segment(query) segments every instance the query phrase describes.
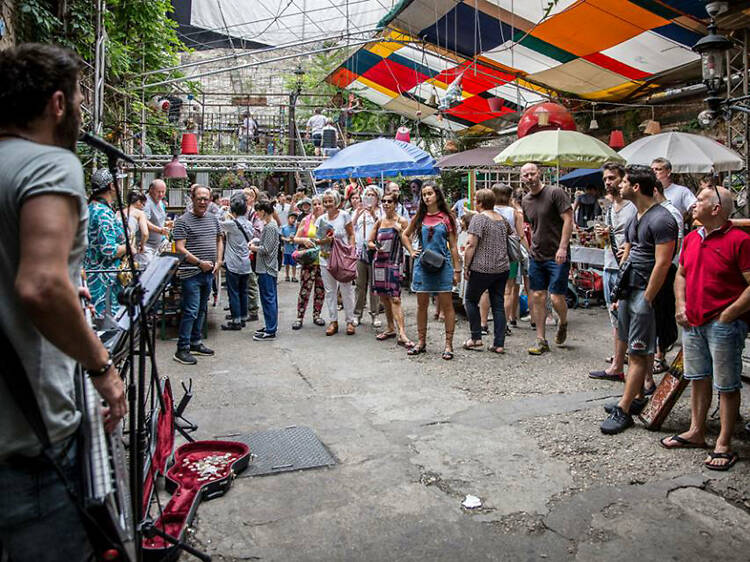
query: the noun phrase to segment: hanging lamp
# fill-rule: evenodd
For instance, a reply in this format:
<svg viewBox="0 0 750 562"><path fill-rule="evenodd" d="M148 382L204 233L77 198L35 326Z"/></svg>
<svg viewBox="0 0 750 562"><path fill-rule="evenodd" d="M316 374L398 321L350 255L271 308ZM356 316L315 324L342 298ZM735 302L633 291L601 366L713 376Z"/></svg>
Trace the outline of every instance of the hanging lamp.
<svg viewBox="0 0 750 562"><path fill-rule="evenodd" d="M595 113L596 103L592 103L592 118L589 125L589 130L596 130L599 128L598 123L596 119Z"/></svg>
<svg viewBox="0 0 750 562"><path fill-rule="evenodd" d="M167 163L163 168L162 175L164 179L186 179L187 177L186 166L180 162L177 154L175 154L171 162Z"/></svg>
<svg viewBox="0 0 750 562"><path fill-rule="evenodd" d="M661 132L661 127L659 121L655 121L654 106L651 107L652 113L651 119L648 121L644 130L644 133L650 135L657 134Z"/></svg>
<svg viewBox="0 0 750 562"><path fill-rule="evenodd" d="M614 149L620 149L625 147L624 136L622 130L612 130L610 135L609 146Z"/></svg>

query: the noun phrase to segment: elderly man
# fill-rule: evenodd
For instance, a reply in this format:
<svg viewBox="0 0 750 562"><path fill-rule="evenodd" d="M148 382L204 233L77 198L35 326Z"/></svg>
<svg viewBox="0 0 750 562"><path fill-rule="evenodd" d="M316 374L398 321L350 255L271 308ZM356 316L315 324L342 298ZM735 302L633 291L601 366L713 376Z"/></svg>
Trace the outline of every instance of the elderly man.
<svg viewBox="0 0 750 562"><path fill-rule="evenodd" d="M154 179L149 186L146 203L144 211L148 220L149 237L146 246L146 253L153 256L157 251L164 237L169 234L169 229L165 227L166 215L166 206L164 200L166 193L166 185L164 181L160 179Z"/></svg>
<svg viewBox="0 0 750 562"><path fill-rule="evenodd" d="M651 367L656 346L656 324L654 304L667 276L675 250L678 228L676 222L669 211L655 201L654 196L656 178L651 169L645 166L628 166L620 186L622 197L634 203L637 210L636 218L630 220L625 231L626 251L622 261L630 264L629 272L622 284L627 294L617 302L618 338L628 344L629 366L623 395L618 403L604 406L610 415L599 427L604 434L620 433L633 425L632 415L638 415L647 402L643 395L643 387L647 372Z"/></svg>
<svg viewBox="0 0 750 562"><path fill-rule="evenodd" d="M527 352L532 355L540 355L550 350L545 334L546 325L546 298L549 291L552 304L559 317L559 323L555 339L556 345L563 345L567 337L567 304L565 298L570 267L569 254L569 243L573 226L573 213L568 195L560 187L542 184L539 166L531 161L521 168L521 183L529 190L522 200L523 212L532 227L531 259L529 269L529 282L532 302L532 317L536 325L537 341Z"/></svg>
<svg viewBox="0 0 750 562"><path fill-rule="evenodd" d="M192 190L192 198L193 208L179 217L175 223L174 236L177 251L186 256L178 271L182 289L181 302L182 315L180 323L177 349L173 360L186 365L195 365L197 361L193 354L197 355L212 356L215 352L202 344L202 330L205 319L207 301L210 295L213 277L222 264L217 257L223 255L223 245L219 222L215 215L207 212L212 193L208 187L197 185Z"/></svg>
<svg viewBox="0 0 750 562"><path fill-rule="evenodd" d="M729 217L733 209L732 194L726 189L713 187L700 190L692 215L702 226L686 236L675 282L676 320L684 327L683 344L685 378L691 381L691 424L688 431L661 440L661 445L669 449L705 447L706 416L712 400L712 384L719 394L720 432L714 448L704 462L707 469L725 471L735 464L738 457L731 447L731 438L739 415L742 363L741 357L750 321L750 235L732 226Z"/></svg>

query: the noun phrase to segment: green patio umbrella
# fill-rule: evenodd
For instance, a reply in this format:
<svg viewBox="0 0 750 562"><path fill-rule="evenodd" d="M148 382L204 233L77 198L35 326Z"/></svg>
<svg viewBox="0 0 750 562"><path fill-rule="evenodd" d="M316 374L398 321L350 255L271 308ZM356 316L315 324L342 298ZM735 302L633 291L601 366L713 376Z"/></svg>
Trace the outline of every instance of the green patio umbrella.
<svg viewBox="0 0 750 562"><path fill-rule="evenodd" d="M556 130L548 130L534 133L517 140L493 158L495 162L502 165L521 165L527 162L535 161L545 166L554 166L558 168L597 168L608 161L625 164L625 159L603 142L591 136L576 131Z"/></svg>

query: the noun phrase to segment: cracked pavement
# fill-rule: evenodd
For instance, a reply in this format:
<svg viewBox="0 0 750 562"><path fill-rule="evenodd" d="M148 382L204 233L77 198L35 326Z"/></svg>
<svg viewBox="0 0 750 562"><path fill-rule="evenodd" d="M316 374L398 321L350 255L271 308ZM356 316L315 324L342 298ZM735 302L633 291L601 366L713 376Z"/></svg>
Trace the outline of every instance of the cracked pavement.
<svg viewBox="0 0 750 562"><path fill-rule="evenodd" d="M747 560L750 547L750 463L743 459L728 473L707 471L702 465L703 451L667 451L658 446L658 438L686 429L690 419L687 391L659 433L647 432L639 425L619 436L603 436L598 429L604 403L621 392L622 384L587 379L587 370L600 369L611 348L609 324L603 309L572 310L568 346L541 357L529 357L525 349L533 340L533 332L523 322L508 339L506 356L463 351L459 344L469 335L466 320L459 316L455 339L456 357L452 362L440 360L442 325L430 320L427 354L410 359L393 341L377 342L367 319L353 338L340 334L330 338L308 319L301 331L292 332L297 285L280 282L280 329L277 341L251 342L254 323L241 333L217 330L224 312L211 308L208 345L218 351L215 358L199 358L198 367L184 367L171 360L174 342L157 342L161 373L171 377L173 389L192 376L195 396L185 415L199 426L196 439L304 425L312 428L338 461L336 467L237 479L226 496L200 504L192 541L219 561L258 560L658 560ZM749 435L739 426L734 441L742 459L750 458ZM415 298L406 295L407 332L415 337ZM482 508L467 511L460 505L467 493L480 497ZM709 443L716 439L718 421L709 422ZM747 386L741 411L749 413Z"/></svg>

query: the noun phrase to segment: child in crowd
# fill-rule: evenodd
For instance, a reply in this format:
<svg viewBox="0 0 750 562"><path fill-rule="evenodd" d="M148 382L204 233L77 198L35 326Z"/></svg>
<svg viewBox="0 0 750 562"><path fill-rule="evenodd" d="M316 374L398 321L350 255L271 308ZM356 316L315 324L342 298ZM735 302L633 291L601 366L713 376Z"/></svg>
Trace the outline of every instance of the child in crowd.
<svg viewBox="0 0 750 562"><path fill-rule="evenodd" d="M297 228L297 213L291 211L287 217L287 224L281 228L281 238L284 244L283 251L283 264L285 267L285 278L286 282L290 282L290 268L291 270L291 282L297 282L296 271L296 263L292 255L295 250L295 245L293 241Z"/></svg>

